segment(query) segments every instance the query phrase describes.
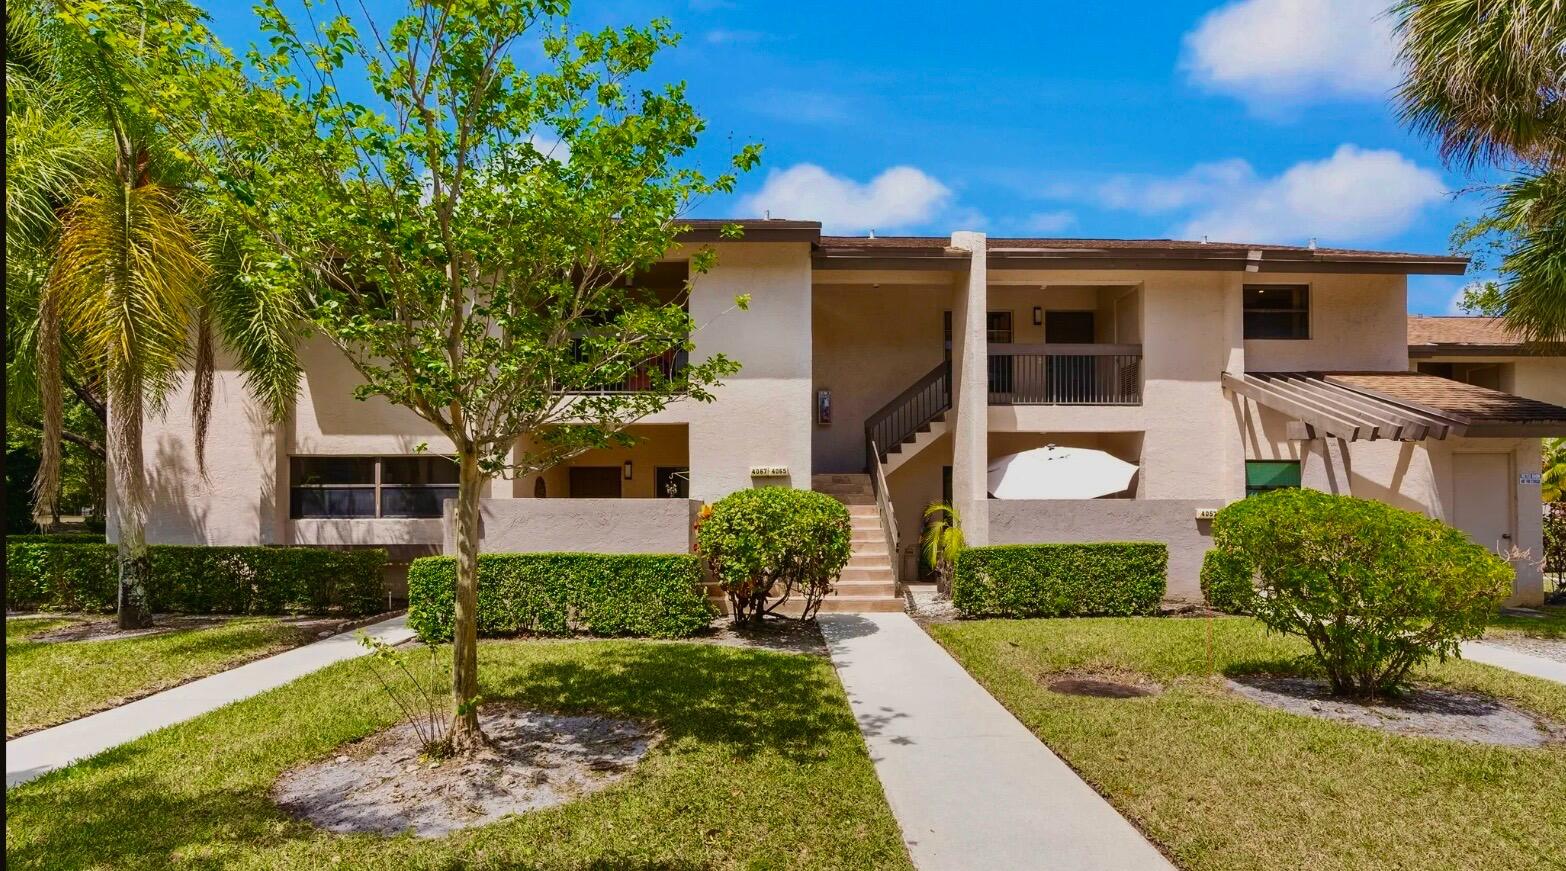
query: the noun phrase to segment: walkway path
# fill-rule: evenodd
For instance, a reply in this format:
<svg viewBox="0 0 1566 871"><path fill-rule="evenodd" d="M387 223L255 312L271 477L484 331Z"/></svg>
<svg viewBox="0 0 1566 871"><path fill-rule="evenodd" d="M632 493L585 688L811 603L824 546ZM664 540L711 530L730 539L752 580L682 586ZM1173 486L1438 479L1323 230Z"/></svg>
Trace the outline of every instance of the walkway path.
<svg viewBox="0 0 1566 871"><path fill-rule="evenodd" d="M182 685L121 706L5 742L7 790L43 774L157 730L282 685L334 663L355 658L369 652L358 644L355 632L341 634ZM367 633L394 645L413 638L404 615L364 627Z"/></svg>
<svg viewBox="0 0 1566 871"><path fill-rule="evenodd" d="M1130 824L963 670L946 652L905 614L823 615L819 618L834 662L915 865L924 871L952 869L1054 869L1118 871L1173 870L1169 862Z"/></svg>
<svg viewBox="0 0 1566 871"><path fill-rule="evenodd" d="M1566 684L1566 663L1496 645L1477 642L1465 642L1460 646L1463 658L1506 669L1526 675Z"/></svg>

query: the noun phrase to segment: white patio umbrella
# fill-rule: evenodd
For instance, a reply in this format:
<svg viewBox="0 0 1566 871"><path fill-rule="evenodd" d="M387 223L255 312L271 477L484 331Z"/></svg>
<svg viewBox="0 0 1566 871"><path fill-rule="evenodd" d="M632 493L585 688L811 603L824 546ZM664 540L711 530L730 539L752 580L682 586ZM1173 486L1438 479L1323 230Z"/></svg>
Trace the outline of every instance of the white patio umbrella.
<svg viewBox="0 0 1566 871"><path fill-rule="evenodd" d="M1129 487L1138 467L1101 450L1047 446L1004 456L992 461L987 470L988 491L996 499L1090 499L1121 492Z"/></svg>

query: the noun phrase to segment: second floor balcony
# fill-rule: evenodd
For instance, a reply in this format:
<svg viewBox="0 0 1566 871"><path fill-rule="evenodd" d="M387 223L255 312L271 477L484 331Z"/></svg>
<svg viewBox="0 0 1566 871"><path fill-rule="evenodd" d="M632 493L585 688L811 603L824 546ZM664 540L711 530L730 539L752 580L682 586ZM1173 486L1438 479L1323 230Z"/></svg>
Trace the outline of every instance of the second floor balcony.
<svg viewBox="0 0 1566 871"><path fill-rule="evenodd" d="M1011 344L991 343L988 347L988 404L993 405L1137 405L1141 404L1142 362L1141 346L1128 344Z"/></svg>

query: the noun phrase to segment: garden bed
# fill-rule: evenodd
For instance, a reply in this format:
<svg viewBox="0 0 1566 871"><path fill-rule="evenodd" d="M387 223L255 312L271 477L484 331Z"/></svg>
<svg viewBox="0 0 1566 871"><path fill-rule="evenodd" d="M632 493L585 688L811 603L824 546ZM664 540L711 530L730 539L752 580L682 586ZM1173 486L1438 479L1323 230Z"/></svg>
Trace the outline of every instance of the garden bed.
<svg viewBox="0 0 1566 871"><path fill-rule="evenodd" d="M596 640L563 642L487 641L479 645L480 689L488 702L565 715L590 714L655 726L661 738L623 780L580 799L437 838L341 836L295 818L275 805L271 790L285 772L311 760L336 757L345 744L377 734L400 719L365 659L342 663L260 696L216 711L15 788L7 796L7 863L13 868L162 868L183 862L215 867L403 867L908 869L910 862L832 665L819 657L705 644Z"/></svg>
<svg viewBox="0 0 1566 871"><path fill-rule="evenodd" d="M1313 869L1506 869L1552 866L1566 840L1566 811L1554 797L1566 794L1566 744L1519 747L1390 734L1377 728L1323 719L1318 712L1293 713L1258 703L1230 689L1229 679L1320 679L1301 658L1307 646L1293 639L1271 634L1248 618L1184 619L1134 618L962 622L930 626L929 631L1017 717L1185 869ZM1549 723L1566 723L1566 687L1470 662L1451 661L1414 672L1420 687L1480 700ZM1048 687L1056 677L1130 674L1163 687L1154 697L1110 698L1055 692Z"/></svg>

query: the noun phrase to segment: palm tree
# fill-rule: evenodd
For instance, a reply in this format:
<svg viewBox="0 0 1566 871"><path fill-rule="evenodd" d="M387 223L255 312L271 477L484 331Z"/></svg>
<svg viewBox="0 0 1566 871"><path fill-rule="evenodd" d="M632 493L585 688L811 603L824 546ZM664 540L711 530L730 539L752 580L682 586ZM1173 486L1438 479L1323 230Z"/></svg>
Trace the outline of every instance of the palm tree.
<svg viewBox="0 0 1566 871"><path fill-rule="evenodd" d="M922 543L924 561L935 568L938 577L937 592L946 596L950 595L955 564L958 555L965 547L965 540L958 511L954 506L944 503L931 503L924 512L925 526Z"/></svg>
<svg viewBox="0 0 1566 871"><path fill-rule="evenodd" d="M1542 460L1541 493L1543 501L1548 503L1566 502L1566 437L1544 439L1542 446Z"/></svg>
<svg viewBox="0 0 1566 871"><path fill-rule="evenodd" d="M1523 337L1540 342L1566 341L1566 178L1566 108L1559 99L1566 88L1566 4L1561 0L1401 0L1392 9L1401 39L1405 78L1398 94L1404 120L1415 129L1437 139L1444 159L1465 170L1482 162L1519 173L1517 179L1496 189L1496 208L1469 237L1489 232L1502 236L1508 250L1500 265L1506 277L1501 289L1501 311L1508 326Z"/></svg>
<svg viewBox="0 0 1566 871"><path fill-rule="evenodd" d="M36 294L34 379L42 420L41 466L36 485L40 498L53 499L59 487L65 349L103 374L109 411L108 449L113 485L120 586L119 624L128 629L151 623L145 589L151 566L145 539L147 499L141 424L147 407L162 403L190 367L198 462L204 464L205 427L212 397L214 324L247 373L248 384L276 418L284 413L300 376L292 349L299 313L265 292L237 294L237 273L247 266L243 239L203 212L203 199L184 180L184 168L151 98L161 77L173 73L160 38L188 39L201 14L181 0L109 4L86 13L50 2L11 3L7 11L7 67L7 122L7 242L22 247Z"/></svg>

